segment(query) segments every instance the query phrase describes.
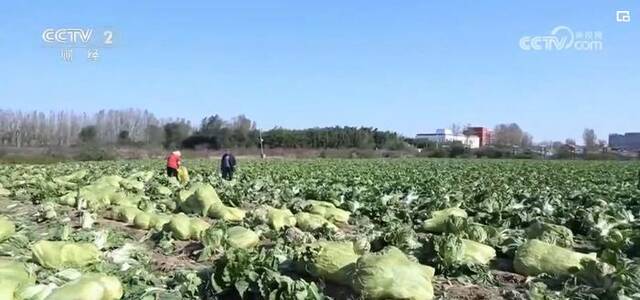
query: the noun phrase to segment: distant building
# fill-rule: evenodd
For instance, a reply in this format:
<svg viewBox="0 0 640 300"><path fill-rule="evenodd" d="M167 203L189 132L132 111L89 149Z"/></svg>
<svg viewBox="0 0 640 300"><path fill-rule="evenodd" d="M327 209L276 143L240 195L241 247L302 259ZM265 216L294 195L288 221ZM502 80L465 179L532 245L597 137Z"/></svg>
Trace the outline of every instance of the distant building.
<svg viewBox="0 0 640 300"><path fill-rule="evenodd" d="M475 135L457 135L453 133L450 129L437 129L435 133L429 133L417 134L415 138L416 142L424 141L428 141L433 142L439 144L457 142L461 142L465 146L472 149L480 148L480 137Z"/></svg>
<svg viewBox="0 0 640 300"><path fill-rule="evenodd" d="M464 134L468 136L478 136L479 138L479 147L482 147L490 144L491 142L491 133L489 129L484 127L469 127L465 130Z"/></svg>
<svg viewBox="0 0 640 300"><path fill-rule="evenodd" d="M623 134L625 135L619 134L609 134L609 147L612 149L617 150L636 151L640 151L640 132L632 132L628 133Z"/></svg>
<svg viewBox="0 0 640 300"><path fill-rule="evenodd" d="M562 146L564 150L572 153L579 154L584 154L586 150L584 146L582 146L571 144L566 144Z"/></svg>

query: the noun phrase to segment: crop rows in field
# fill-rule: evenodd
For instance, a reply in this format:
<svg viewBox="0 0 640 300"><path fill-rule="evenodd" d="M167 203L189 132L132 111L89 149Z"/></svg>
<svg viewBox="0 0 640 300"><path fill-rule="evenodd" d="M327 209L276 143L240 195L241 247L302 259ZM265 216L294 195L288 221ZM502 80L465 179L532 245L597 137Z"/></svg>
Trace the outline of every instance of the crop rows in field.
<svg viewBox="0 0 640 300"><path fill-rule="evenodd" d="M242 162L233 182L221 181L215 163L206 160L186 161L190 176L188 184L165 177L161 161L127 161L96 163L71 163L46 166L34 165L0 166L0 213L15 225L15 232L0 244L0 255L25 264L34 279L28 286L64 287L78 280L67 276L70 268L78 274L95 273L114 276L121 282L124 299L207 299L268 298L276 299L369 298L427 298L467 299L471 297L494 299L624 298L640 292L640 269L636 261L640 239L638 234L639 166L631 163L432 160L275 160ZM45 266L33 253L34 245L42 241L97 244L97 259L73 268ZM397 288L381 292L370 287L383 285L380 278L384 272L413 279L418 288L403 288L402 282L386 282ZM371 274L369 266L390 257L406 268L390 265ZM549 266L544 259L531 260L529 251L552 262L559 259L568 263ZM210 201L207 187L214 188L217 199Z"/></svg>

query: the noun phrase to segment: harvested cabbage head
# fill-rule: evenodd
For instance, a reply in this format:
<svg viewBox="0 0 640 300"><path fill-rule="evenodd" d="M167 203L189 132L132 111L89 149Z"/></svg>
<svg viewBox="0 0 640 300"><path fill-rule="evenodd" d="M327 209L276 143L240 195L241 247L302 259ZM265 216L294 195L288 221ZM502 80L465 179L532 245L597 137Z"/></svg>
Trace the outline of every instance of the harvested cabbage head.
<svg viewBox="0 0 640 300"><path fill-rule="evenodd" d="M171 216L163 214L152 214L150 221L150 227L154 229L159 231L163 229L164 225L170 222L171 218Z"/></svg>
<svg viewBox="0 0 640 300"><path fill-rule="evenodd" d="M286 209L279 209L270 207L268 208L267 217L269 225L275 230L279 230L285 227L291 227L296 225L296 219L290 210Z"/></svg>
<svg viewBox="0 0 640 300"><path fill-rule="evenodd" d="M225 206L221 204L212 206L209 210L208 215L212 218L219 219L230 222L239 222L243 220L246 214L246 212L240 208L232 207Z"/></svg>
<svg viewBox="0 0 640 300"><path fill-rule="evenodd" d="M430 232L435 232L439 233L446 232L446 228L447 222L450 216L455 216L464 218L468 217L467 213L462 209L455 207L437 211L431 212L431 218L424 221L421 228L425 231Z"/></svg>
<svg viewBox="0 0 640 300"><path fill-rule="evenodd" d="M432 279L434 275L434 269L430 267L417 263L411 260L400 250L394 247L389 247L381 252L366 254L362 256L357 260L353 277L353 288L362 295L365 299L398 299L429 300L434 298L432 283Z"/></svg>
<svg viewBox="0 0 640 300"><path fill-rule="evenodd" d="M259 242L259 236L251 230L238 226L228 228L217 226L212 226L202 232L200 239L204 247L200 255L199 260L206 260L217 255L233 249L247 249L255 247Z"/></svg>
<svg viewBox="0 0 640 300"><path fill-rule="evenodd" d="M329 229L337 230L337 227L332 223L327 220L321 216L303 212L295 214L297 226L301 229L305 231L313 231L318 229L326 225Z"/></svg>
<svg viewBox="0 0 640 300"><path fill-rule="evenodd" d="M444 272L455 272L457 267L475 265L488 265L490 261L496 257L496 251L492 247L474 241L461 238L452 234L448 234L441 236L435 237L433 241L434 252L431 256L438 265L439 269Z"/></svg>
<svg viewBox="0 0 640 300"><path fill-rule="evenodd" d="M43 284L33 285L23 288L17 291L16 298L26 300L45 300L48 295L52 293L55 288L59 287L53 283L46 284L48 285ZM4 299L1 295L0 299Z"/></svg>
<svg viewBox="0 0 640 300"><path fill-rule="evenodd" d="M0 185L0 197L3 197L8 196L12 193L7 189L3 188L1 184Z"/></svg>
<svg viewBox="0 0 640 300"><path fill-rule="evenodd" d="M119 191L120 187L120 183L124 180L121 176L113 175L111 176L103 176L90 185L82 187L77 195L81 203L85 203L87 207L93 210L97 210L112 204L121 204L127 197L125 194ZM67 199L69 202L71 199Z"/></svg>
<svg viewBox="0 0 640 300"><path fill-rule="evenodd" d="M249 229L239 226L235 226L227 229L227 242L229 246L236 248L251 248L255 246L259 243L259 236L253 231Z"/></svg>
<svg viewBox="0 0 640 300"><path fill-rule="evenodd" d="M15 227L14 223L9 220L8 218L1 216L0 217L0 242L1 242L7 239L12 236L15 232Z"/></svg>
<svg viewBox="0 0 640 300"><path fill-rule="evenodd" d="M122 298L123 294L123 288L121 283L116 277L99 274L86 274L77 280L64 285L54 291L44 300L116 300Z"/></svg>
<svg viewBox="0 0 640 300"><path fill-rule="evenodd" d="M46 268L54 269L71 268L79 268L98 262L102 252L92 243L76 243L60 241L40 241L33 245L32 250L33 258L37 263Z"/></svg>
<svg viewBox="0 0 640 300"><path fill-rule="evenodd" d="M308 248L312 253L310 261L305 264L305 270L311 275L338 284L350 286L354 268L359 255L355 253L353 242L334 242L324 241L309 245Z"/></svg>
<svg viewBox="0 0 640 300"><path fill-rule="evenodd" d="M141 212L137 214L136 213L133 224L135 228L147 230L151 228L152 226L151 220L153 215L152 214L152 213L145 212Z"/></svg>
<svg viewBox="0 0 640 300"><path fill-rule="evenodd" d="M191 231L190 224L191 226L191 221L189 217L183 213L180 213L173 216L167 226L168 229L172 232L174 237L180 240L189 240L191 237Z"/></svg>
<svg viewBox="0 0 640 300"><path fill-rule="evenodd" d="M128 224L133 224L135 218L137 214L143 212L136 207L130 206L118 206L113 209L114 215L115 213L114 219L118 220L116 221L124 222Z"/></svg>
<svg viewBox="0 0 640 300"><path fill-rule="evenodd" d="M190 238L194 240L200 240L201 237L203 232L211 226L209 223L201 219L197 218L191 218L189 227L190 233Z"/></svg>
<svg viewBox="0 0 640 300"><path fill-rule="evenodd" d="M543 273L555 275L567 275L575 273L583 268L581 262L583 259L590 260L596 260L596 253L586 254L577 252L558 246L540 241L541 240L533 239L527 241L518 248L514 260L514 268L517 273L529 276L534 276Z"/></svg>
<svg viewBox="0 0 640 300"><path fill-rule="evenodd" d="M526 231L527 237L529 239L537 239L544 242L556 245L567 248L572 248L574 243L573 239L573 235L570 229L564 226L558 225L542 222L536 221L529 226Z"/></svg>
<svg viewBox="0 0 640 300"><path fill-rule="evenodd" d="M36 281L27 270L25 265L23 263L11 260L0 259L0 299L4 299L13 300L17 291L22 288L32 284Z"/></svg>
<svg viewBox="0 0 640 300"><path fill-rule="evenodd" d="M193 190L192 194L188 196L184 202L181 202L179 205L182 211L186 213L192 213L199 214L205 216L209 213L209 209L213 206L222 205L222 203L218 195L215 190L211 185L201 183L194 185L191 190Z"/></svg>
<svg viewBox="0 0 640 300"><path fill-rule="evenodd" d="M463 262L470 264L483 265L487 265L492 260L496 257L496 253L495 249L487 245L477 242L471 240L463 239Z"/></svg>
<svg viewBox="0 0 640 300"><path fill-rule="evenodd" d="M308 207L307 211L313 214L319 215L328 220L332 222L343 223L348 223L350 216L350 212L337 208L333 204L328 202L311 200L307 200L306 203Z"/></svg>

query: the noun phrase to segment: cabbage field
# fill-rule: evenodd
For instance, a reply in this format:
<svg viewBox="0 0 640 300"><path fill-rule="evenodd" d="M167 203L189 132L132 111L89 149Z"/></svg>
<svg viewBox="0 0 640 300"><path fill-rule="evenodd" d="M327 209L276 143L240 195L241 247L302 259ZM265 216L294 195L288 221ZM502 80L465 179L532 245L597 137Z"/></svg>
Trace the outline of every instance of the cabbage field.
<svg viewBox="0 0 640 300"><path fill-rule="evenodd" d="M51 165L0 165L0 300L37 299L111 300L116 299L539 299L640 299L640 164L628 162L444 160L408 159L344 160L241 160L233 181L221 180L216 160L185 160L189 176L167 178L162 160L66 163Z"/></svg>

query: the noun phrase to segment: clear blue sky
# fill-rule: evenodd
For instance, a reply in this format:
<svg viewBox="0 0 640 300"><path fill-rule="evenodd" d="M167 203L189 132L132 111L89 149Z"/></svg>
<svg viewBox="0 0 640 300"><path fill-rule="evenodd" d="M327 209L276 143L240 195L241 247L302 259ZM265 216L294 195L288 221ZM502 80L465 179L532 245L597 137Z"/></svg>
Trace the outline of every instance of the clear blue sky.
<svg viewBox="0 0 640 300"><path fill-rule="evenodd" d="M409 136L458 123L490 126L505 122L515 122L534 135L536 141L573 137L579 139L585 127L592 127L603 139L609 132L640 131L640 2L636 0L560 1L369 1L242 1L128 1L4 1L0 6L0 108L28 110L69 110L91 112L104 108L145 108L162 117L183 117L198 122L204 115L219 114L226 118L244 113L263 129L278 125L291 128L339 125L364 125L397 131ZM44 29L66 27L112 29L114 33L113 48L101 50L99 62L88 62L83 52L76 52L73 63L63 62L60 49L45 47L41 35ZM576 31L601 31L603 38L603 50L598 52L562 51L523 51L519 46L520 37L527 35L546 35L557 25L565 25ZM616 23L615 10L631 9L631 23Z"/></svg>

